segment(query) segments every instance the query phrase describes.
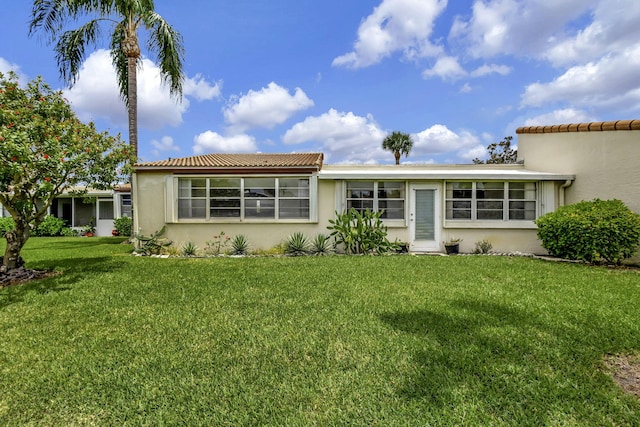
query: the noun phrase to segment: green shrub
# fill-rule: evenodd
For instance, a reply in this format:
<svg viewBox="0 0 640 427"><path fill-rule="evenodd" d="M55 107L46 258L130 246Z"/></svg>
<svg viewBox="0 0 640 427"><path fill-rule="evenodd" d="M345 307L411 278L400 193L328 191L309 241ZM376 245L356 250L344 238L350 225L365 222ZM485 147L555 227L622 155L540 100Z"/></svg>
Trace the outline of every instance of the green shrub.
<svg viewBox="0 0 640 427"><path fill-rule="evenodd" d="M256 255L267 256L273 256L284 255L286 248L286 244L283 242L269 248L258 248L251 252Z"/></svg>
<svg viewBox="0 0 640 427"><path fill-rule="evenodd" d="M370 254L375 253L379 254L397 250L396 246L387 239L387 228L381 220L381 212L372 211L368 209L361 213L352 207L348 211L341 214L336 212L336 220L329 220L330 226L326 227L332 231L330 235L335 238L336 244L340 244L344 245L345 254Z"/></svg>
<svg viewBox="0 0 640 427"><path fill-rule="evenodd" d="M640 243L640 215L633 212L620 200L604 200L595 199L561 207L554 212L543 215L535 221L538 227L538 238L542 241L542 245L551 255L567 259L580 260L592 263L608 262L618 264L624 259L633 256L637 250Z"/></svg>
<svg viewBox="0 0 640 427"><path fill-rule="evenodd" d="M168 238L161 237L166 230L166 226L164 226L159 230L149 236L145 236L141 234L136 234L135 238L137 241L135 252L148 256L160 254L164 249L172 244L172 241L167 239Z"/></svg>
<svg viewBox="0 0 640 427"><path fill-rule="evenodd" d="M237 255L247 255L249 246L247 237L241 234L235 236L231 241L232 250L232 254Z"/></svg>
<svg viewBox="0 0 640 427"><path fill-rule="evenodd" d="M182 252L183 256L192 257L192 256L196 256L198 251L198 247L192 242L186 242L182 247Z"/></svg>
<svg viewBox="0 0 640 427"><path fill-rule="evenodd" d="M226 250L226 247L229 243L230 237L226 235L224 231L221 231L218 235L214 235L213 240L205 242L205 247L204 251L206 255L213 256L224 254Z"/></svg>
<svg viewBox="0 0 640 427"><path fill-rule="evenodd" d="M479 241L475 242L475 247L473 253L476 254L487 254L491 251L492 247L492 244L487 240L481 240L483 241Z"/></svg>
<svg viewBox="0 0 640 427"><path fill-rule="evenodd" d="M117 235L122 236L131 236L132 230L132 218L124 216L126 217L115 218L114 225Z"/></svg>
<svg viewBox="0 0 640 427"><path fill-rule="evenodd" d="M310 252L315 255L325 255L333 252L332 242L331 244L330 236L320 233L315 236L311 242Z"/></svg>
<svg viewBox="0 0 640 427"><path fill-rule="evenodd" d="M287 255L298 256L307 255L309 252L309 242L306 236L301 232L295 232L289 236L285 243L285 252Z"/></svg>
<svg viewBox="0 0 640 427"><path fill-rule="evenodd" d="M15 224L13 218L9 216L10 217L4 217L0 218L0 236L4 238L7 232L11 231L15 228Z"/></svg>
<svg viewBox="0 0 640 427"><path fill-rule="evenodd" d="M59 236L63 235L63 229L67 227L65 227L65 221L52 215L47 215L44 219L33 232L33 236L40 237L52 237Z"/></svg>

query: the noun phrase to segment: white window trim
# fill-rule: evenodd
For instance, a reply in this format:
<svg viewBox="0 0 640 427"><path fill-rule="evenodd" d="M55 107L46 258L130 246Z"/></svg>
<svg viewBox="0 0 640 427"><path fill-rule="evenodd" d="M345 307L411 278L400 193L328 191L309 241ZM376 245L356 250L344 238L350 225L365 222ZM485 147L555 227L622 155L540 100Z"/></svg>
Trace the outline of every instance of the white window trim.
<svg viewBox="0 0 640 427"><path fill-rule="evenodd" d="M387 226L392 228L399 227L407 227L408 225L409 208L408 197L409 192L408 181L403 180L385 179L350 179L346 180L342 180L340 183L336 183L336 206L340 207L340 211L345 212L347 209L347 182L361 181L364 182L374 182L374 209L376 212L378 207L377 205L378 199L377 194L378 182L401 182L404 187L404 219L389 219L381 218L382 222Z"/></svg>
<svg viewBox="0 0 640 427"><path fill-rule="evenodd" d="M281 175L170 175L166 177L165 186L165 222L170 223L313 223L318 221L318 179L316 174L309 175L289 174ZM278 178L302 178L309 179L309 218L294 218L278 219L279 199L279 194L275 195L275 211L274 218L245 218L244 205L244 196L241 197L241 209L239 218L222 218L210 217L209 197L207 195L207 201L206 214L205 218L179 218L178 209L179 179L206 179L208 192L210 178L241 178L241 194L244 194L244 178L273 178L276 182L276 193L278 193Z"/></svg>
<svg viewBox="0 0 640 427"><path fill-rule="evenodd" d="M443 195L442 213L444 219L443 228L495 229L536 229L537 227L533 220L512 220L508 219L509 209L509 204L508 183L513 182L535 182L536 186L536 218L540 217L542 210L542 201L548 199L543 196L549 188L540 181L512 180L500 180L494 182L503 182L505 190L503 206L503 220L482 220L472 219L476 217L477 201L475 194L476 187L476 183L481 182L487 182L493 180L474 179L472 180L453 180L445 181ZM472 182L471 219L448 219L446 216L446 202L454 199L447 199L447 185L453 182Z"/></svg>

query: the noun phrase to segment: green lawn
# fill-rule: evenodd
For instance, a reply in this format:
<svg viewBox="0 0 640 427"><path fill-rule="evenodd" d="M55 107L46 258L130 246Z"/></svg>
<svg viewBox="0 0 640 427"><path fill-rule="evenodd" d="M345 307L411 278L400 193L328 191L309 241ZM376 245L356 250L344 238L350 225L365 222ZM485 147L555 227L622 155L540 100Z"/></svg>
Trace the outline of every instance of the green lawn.
<svg viewBox="0 0 640 427"><path fill-rule="evenodd" d="M29 268L62 270L61 275L26 285L0 289L0 425L270 425L274 426L333 425L419 426L424 425L640 425L640 400L621 391L604 371L602 358L608 354L640 352L640 273L522 258L490 257L340 257L168 259L130 257L130 247L113 238L32 239L23 253Z"/></svg>

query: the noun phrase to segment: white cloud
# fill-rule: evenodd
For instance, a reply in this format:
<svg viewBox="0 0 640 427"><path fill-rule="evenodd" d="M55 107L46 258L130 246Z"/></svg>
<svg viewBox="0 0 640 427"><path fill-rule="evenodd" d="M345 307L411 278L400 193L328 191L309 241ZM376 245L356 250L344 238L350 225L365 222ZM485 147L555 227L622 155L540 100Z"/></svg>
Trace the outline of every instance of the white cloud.
<svg viewBox="0 0 640 427"><path fill-rule="evenodd" d="M575 106L582 106L599 109L640 109L640 83L637 78L640 67L640 43L616 55L605 56L598 61L570 68L565 73L548 83L534 83L527 86L522 96L522 106L539 106L552 103L565 102Z"/></svg>
<svg viewBox="0 0 640 427"><path fill-rule="evenodd" d="M297 123L286 132L282 139L285 144L299 144L307 142L313 142L319 144L318 150L325 152L327 159L333 157L343 159L344 162L355 162L359 163L375 161L381 159L388 160L389 154L383 151L381 147L382 141L387 133L381 129L371 116L364 117L355 115L351 112L340 112L332 109L320 116L307 117L304 121Z"/></svg>
<svg viewBox="0 0 640 427"><path fill-rule="evenodd" d="M109 52L105 50L97 50L90 55L82 66L76 84L70 89L65 90L65 95L69 100L81 119L86 120L102 118L115 125L127 128L127 113L124 102L120 98L115 71L112 65ZM218 84L212 86L198 75L194 78L186 78L184 89L184 96L181 103L170 97L168 89L161 82L159 68L148 59L142 59L142 66L138 71L138 120L140 128L153 129L159 129L166 125L177 126L182 123L182 117L189 107L189 96L193 96L199 99L210 99L220 94Z"/></svg>
<svg viewBox="0 0 640 427"><path fill-rule="evenodd" d="M183 94L186 96L192 96L199 101L206 100L210 100L216 98L220 98L221 94L222 81L216 82L213 86L202 77L201 74L197 74L192 78L186 78L183 87Z"/></svg>
<svg viewBox="0 0 640 427"><path fill-rule="evenodd" d="M458 152L458 158L462 160L462 163L471 163L475 158L483 159L486 157L487 151L484 145L477 145L468 149L463 149Z"/></svg>
<svg viewBox="0 0 640 427"><path fill-rule="evenodd" d="M457 156L458 161L468 162L472 159L484 153L484 147L480 142L479 138L467 131L462 131L458 133L453 132L444 125L436 124L414 135L413 134L414 146L412 153L419 157L429 155L437 155L452 152Z"/></svg>
<svg viewBox="0 0 640 427"><path fill-rule="evenodd" d="M224 110L224 118L234 132L241 132L251 128L260 127L268 129L284 122L298 112L307 109L314 105L313 101L309 99L302 89L296 88L294 94L290 95L287 89L271 82L268 86L257 91L250 90L247 94L236 98L231 105Z"/></svg>
<svg viewBox="0 0 640 427"><path fill-rule="evenodd" d="M486 64L481 66L472 72L471 73L471 77L480 77L491 74L508 75L512 71L511 67L505 65L491 64Z"/></svg>
<svg viewBox="0 0 640 427"><path fill-rule="evenodd" d="M366 67L377 63L396 52L402 51L407 58L425 57L437 55L441 51L440 47L432 44L429 39L433 29L435 20L446 8L447 0L382 0L379 6L375 7L373 13L366 18L360 25L358 31L358 38L354 45L353 51L337 57L333 61L333 66L345 66L351 68L357 68Z"/></svg>
<svg viewBox="0 0 640 427"><path fill-rule="evenodd" d="M559 36L553 40L554 45L542 55L556 66L570 65L595 60L607 52L612 53L620 51L637 44L640 37L640 9L636 0L609 0L598 2L593 13L593 19L590 24L574 33Z"/></svg>
<svg viewBox="0 0 640 427"><path fill-rule="evenodd" d="M467 47L468 54L477 58L484 58L501 55L531 56L535 57L542 56L556 41L557 37L564 34L566 27L594 7L596 0L568 0L558 1L536 0L475 0L472 7L472 16L467 20L461 17L457 17L450 31L450 39L461 40Z"/></svg>
<svg viewBox="0 0 640 427"><path fill-rule="evenodd" d="M160 141L156 140L151 140L151 145L153 148L153 155L157 157L163 152L180 151L180 147L175 144L173 138L169 136L165 136L160 139Z"/></svg>
<svg viewBox="0 0 640 427"><path fill-rule="evenodd" d="M524 126L544 126L561 124L580 123L596 120L586 112L572 108L567 108L565 109L556 110L549 113L543 114L530 118L525 121Z"/></svg>
<svg viewBox="0 0 640 427"><path fill-rule="evenodd" d="M224 136L209 130L195 136L193 150L195 154L199 154L216 152L229 153L241 153L254 152L258 151L254 137L245 134L241 134L229 136Z"/></svg>
<svg viewBox="0 0 640 427"><path fill-rule="evenodd" d="M449 80L453 81L467 76L467 73L460 65L457 58L446 56L438 59L432 68L424 71L422 75L424 78L439 77L443 80Z"/></svg>
<svg viewBox="0 0 640 427"><path fill-rule="evenodd" d="M18 76L18 80L21 85L26 83L28 81L28 77L24 74L22 72L19 65L12 63L1 57L0 58L0 73L6 74L12 70Z"/></svg>
<svg viewBox="0 0 640 427"><path fill-rule="evenodd" d="M460 89L459 92L462 93L470 93L474 90L473 89L469 83L465 83Z"/></svg>
<svg viewBox="0 0 640 427"><path fill-rule="evenodd" d="M19 72L20 68L17 64L14 64L1 57L0 58L0 72L4 73L8 73L10 71L16 72L16 74Z"/></svg>

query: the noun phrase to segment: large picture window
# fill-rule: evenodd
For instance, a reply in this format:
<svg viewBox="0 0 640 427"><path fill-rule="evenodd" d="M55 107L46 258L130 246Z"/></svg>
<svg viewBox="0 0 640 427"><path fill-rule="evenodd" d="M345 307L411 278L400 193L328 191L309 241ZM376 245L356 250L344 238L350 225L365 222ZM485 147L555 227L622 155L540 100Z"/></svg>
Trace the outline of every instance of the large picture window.
<svg viewBox="0 0 640 427"><path fill-rule="evenodd" d="M381 218L392 220L403 220L405 215L405 183L401 181L347 181L346 186L346 201L347 209L353 208L363 213L367 209L382 212Z"/></svg>
<svg viewBox="0 0 640 427"><path fill-rule="evenodd" d="M536 219L536 210L537 200L535 182L514 182L481 181L477 182L448 182L446 186L446 219L453 220L486 220L515 221L519 220L532 221Z"/></svg>
<svg viewBox="0 0 640 427"><path fill-rule="evenodd" d="M306 177L217 177L213 178L178 178L178 219L237 219L306 220L310 220L310 179Z"/></svg>

